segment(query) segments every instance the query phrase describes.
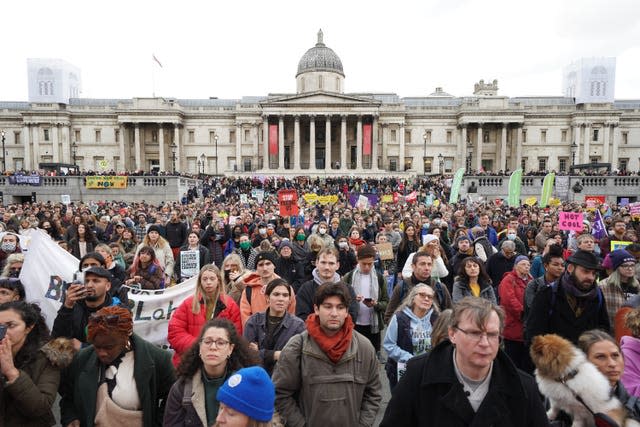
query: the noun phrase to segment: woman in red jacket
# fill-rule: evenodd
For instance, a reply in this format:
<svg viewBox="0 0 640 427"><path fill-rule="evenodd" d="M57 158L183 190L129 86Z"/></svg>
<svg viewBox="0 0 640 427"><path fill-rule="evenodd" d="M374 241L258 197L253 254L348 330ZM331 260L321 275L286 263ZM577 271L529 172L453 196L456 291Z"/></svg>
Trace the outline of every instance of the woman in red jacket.
<svg viewBox="0 0 640 427"><path fill-rule="evenodd" d="M530 367L527 349L524 343L523 328L524 295L527 284L534 278L529 274L530 266L530 262L528 257L521 255L515 258L513 270L505 273L499 285L498 290L500 298L500 305L505 309L505 326L503 332L505 351L517 367L528 372Z"/></svg>
<svg viewBox="0 0 640 427"><path fill-rule="evenodd" d="M238 335L242 334L239 308L232 298L226 295L223 288L220 270L214 264L207 264L200 270L194 295L186 299L171 316L168 328L168 340L175 353L173 359L174 366L178 366L181 356L197 339L204 324L209 320L215 318L228 319L236 327Z"/></svg>

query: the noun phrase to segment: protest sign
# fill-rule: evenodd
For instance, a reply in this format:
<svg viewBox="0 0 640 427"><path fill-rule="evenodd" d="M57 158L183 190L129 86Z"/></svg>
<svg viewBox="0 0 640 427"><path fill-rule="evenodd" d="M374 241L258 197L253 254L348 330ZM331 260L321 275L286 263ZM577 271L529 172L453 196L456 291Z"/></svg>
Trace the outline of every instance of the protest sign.
<svg viewBox="0 0 640 427"><path fill-rule="evenodd" d="M181 276L186 279L197 275L200 269L200 258L198 250L191 250L187 251L180 251L180 260Z"/></svg>
<svg viewBox="0 0 640 427"><path fill-rule="evenodd" d="M558 224L560 230L567 230L582 231L583 227L583 212L559 212L559 219Z"/></svg>
<svg viewBox="0 0 640 427"><path fill-rule="evenodd" d="M86 189L122 189L127 188L127 176L86 176Z"/></svg>
<svg viewBox="0 0 640 427"><path fill-rule="evenodd" d="M388 243L380 243L375 246L378 251L379 256L380 260L389 260L394 259L394 255L393 251L392 244L387 242Z"/></svg>
<svg viewBox="0 0 640 427"><path fill-rule="evenodd" d="M629 211L632 217L635 218L640 218L640 202L634 202L629 205Z"/></svg>
<svg viewBox="0 0 640 427"><path fill-rule="evenodd" d="M293 216L297 215L299 211L297 203L298 199L297 191L294 189L278 190L279 212L280 216Z"/></svg>
<svg viewBox="0 0 640 427"><path fill-rule="evenodd" d="M69 205L71 202L70 195L61 195L61 202L65 205Z"/></svg>
<svg viewBox="0 0 640 427"><path fill-rule="evenodd" d="M613 251L619 249L623 249L633 243L634 242L628 241L616 241L612 240L610 243L610 251Z"/></svg>

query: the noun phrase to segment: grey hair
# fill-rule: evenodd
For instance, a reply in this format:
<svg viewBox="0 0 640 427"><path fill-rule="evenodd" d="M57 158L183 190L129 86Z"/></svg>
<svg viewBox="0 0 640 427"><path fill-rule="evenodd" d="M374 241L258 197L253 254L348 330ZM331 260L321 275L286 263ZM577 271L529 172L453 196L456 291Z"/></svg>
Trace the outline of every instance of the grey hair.
<svg viewBox="0 0 640 427"><path fill-rule="evenodd" d="M502 244L502 249L508 249L515 250L516 247L515 242L514 242L510 240L505 240Z"/></svg>
<svg viewBox="0 0 640 427"><path fill-rule="evenodd" d="M404 299L401 304L395 312L400 312L406 307L412 310L414 305L413 301L418 292L423 289L427 289L427 288L433 292L433 299L432 305L434 312L440 312L435 296L436 296L435 290L429 285L424 283L418 283L410 290L408 294Z"/></svg>

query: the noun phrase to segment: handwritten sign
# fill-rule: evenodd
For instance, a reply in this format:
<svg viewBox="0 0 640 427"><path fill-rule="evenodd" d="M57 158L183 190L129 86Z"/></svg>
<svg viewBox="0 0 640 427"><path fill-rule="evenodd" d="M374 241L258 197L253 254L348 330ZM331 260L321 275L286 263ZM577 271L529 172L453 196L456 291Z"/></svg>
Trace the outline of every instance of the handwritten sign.
<svg viewBox="0 0 640 427"><path fill-rule="evenodd" d="M381 260L389 260L394 259L394 255L392 245L391 243L380 243L376 245L380 259Z"/></svg>
<svg viewBox="0 0 640 427"><path fill-rule="evenodd" d="M634 218L640 218L640 202L634 202L629 205L630 213Z"/></svg>
<svg viewBox="0 0 640 427"><path fill-rule="evenodd" d="M559 230L569 230L582 231L583 227L583 213L569 212L559 212Z"/></svg>
<svg viewBox="0 0 640 427"><path fill-rule="evenodd" d="M195 250L190 250L186 251L180 251L180 261L181 275L183 280L197 275L200 269L199 260L199 251Z"/></svg>
<svg viewBox="0 0 640 427"><path fill-rule="evenodd" d="M616 241L612 240L610 243L610 251L614 251L619 249L623 249L633 243L634 242L628 241Z"/></svg>

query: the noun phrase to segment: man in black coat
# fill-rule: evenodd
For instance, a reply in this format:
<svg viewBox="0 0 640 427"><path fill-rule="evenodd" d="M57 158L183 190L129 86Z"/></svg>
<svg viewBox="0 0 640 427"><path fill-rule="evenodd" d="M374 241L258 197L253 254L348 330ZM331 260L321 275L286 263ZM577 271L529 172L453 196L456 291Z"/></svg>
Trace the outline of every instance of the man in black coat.
<svg viewBox="0 0 640 427"><path fill-rule="evenodd" d="M500 338L504 325L504 313L501 308L482 298L466 297L454 306L452 324L447 331L449 339L440 343L428 354L424 354L409 360L405 373L395 389L380 426L385 427L441 426L452 427L462 426L527 427L549 426L548 420L533 378L517 368L500 348Z"/></svg>

